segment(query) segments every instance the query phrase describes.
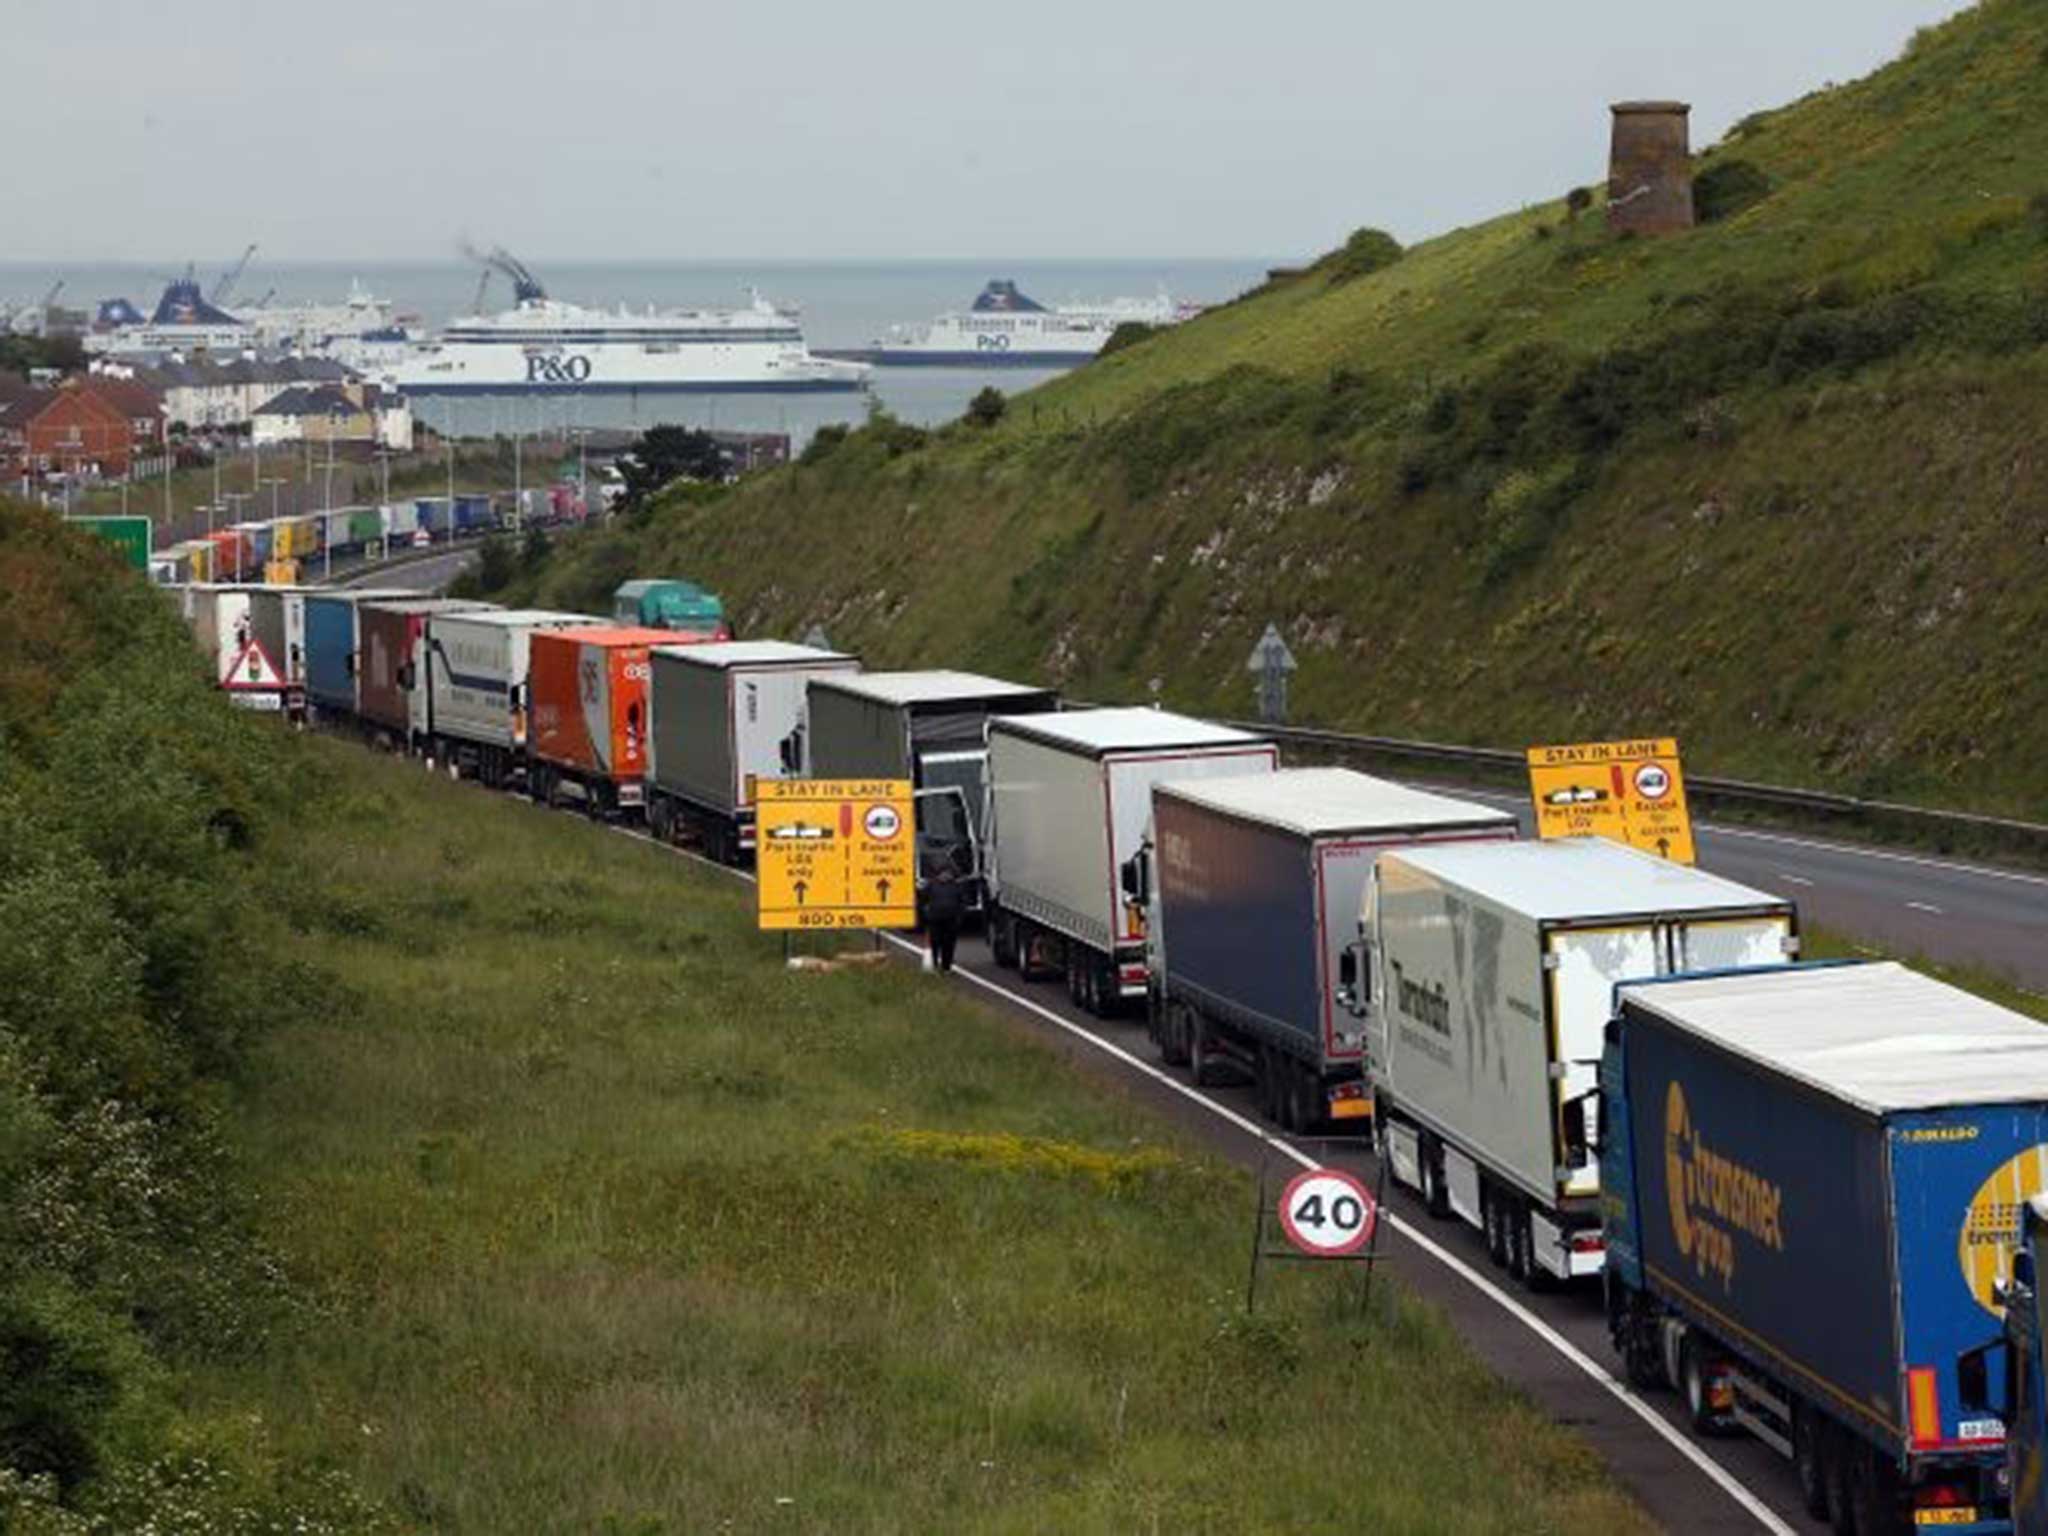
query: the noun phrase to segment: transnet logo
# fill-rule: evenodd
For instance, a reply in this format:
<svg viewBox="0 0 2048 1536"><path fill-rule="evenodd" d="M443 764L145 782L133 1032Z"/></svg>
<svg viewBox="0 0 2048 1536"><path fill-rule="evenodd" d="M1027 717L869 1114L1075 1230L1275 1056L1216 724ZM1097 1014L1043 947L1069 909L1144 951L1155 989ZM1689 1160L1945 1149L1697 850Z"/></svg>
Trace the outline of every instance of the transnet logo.
<svg viewBox="0 0 2048 1536"><path fill-rule="evenodd" d="M1713 1151L1693 1124L1682 1086L1675 1080L1669 1085L1665 1113L1665 1148L1667 1191L1673 1233L1680 1251L1702 1277L1718 1275L1725 1291L1733 1287L1737 1233L1780 1253L1785 1247L1781 1224L1782 1188L1759 1174Z"/></svg>

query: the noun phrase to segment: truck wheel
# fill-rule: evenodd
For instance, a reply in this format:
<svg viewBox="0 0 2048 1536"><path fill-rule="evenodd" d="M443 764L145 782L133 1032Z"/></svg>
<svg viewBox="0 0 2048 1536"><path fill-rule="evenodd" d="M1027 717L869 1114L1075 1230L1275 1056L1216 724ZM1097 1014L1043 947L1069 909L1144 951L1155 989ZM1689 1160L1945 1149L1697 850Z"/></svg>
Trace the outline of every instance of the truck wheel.
<svg viewBox="0 0 2048 1536"><path fill-rule="evenodd" d="M1422 1193L1427 1212L1432 1218L1445 1219L1450 1213L1450 1204L1443 1171L1443 1153L1441 1143L1435 1136L1425 1132L1420 1137L1418 1158Z"/></svg>
<svg viewBox="0 0 2048 1536"><path fill-rule="evenodd" d="M1322 1129L1325 1118L1325 1101L1319 1075L1310 1069L1295 1062L1289 1077L1295 1097L1294 1118L1295 1128L1299 1133L1312 1134Z"/></svg>
<svg viewBox="0 0 2048 1536"><path fill-rule="evenodd" d="M1122 1009L1119 971L1113 958L1090 957L1094 981L1094 1005L1092 1010L1098 1017L1109 1019L1118 1016Z"/></svg>
<svg viewBox="0 0 2048 1536"><path fill-rule="evenodd" d="M1263 1108L1266 1118L1284 1130L1291 1132L1299 1130L1294 1118L1294 1101L1290 1090L1292 1065L1291 1060L1269 1047L1262 1050L1260 1088Z"/></svg>
<svg viewBox="0 0 2048 1536"><path fill-rule="evenodd" d="M1163 1003L1160 1025L1160 1054L1164 1064L1176 1067L1186 1067L1189 1063L1185 1005L1169 1000Z"/></svg>
<svg viewBox="0 0 2048 1536"><path fill-rule="evenodd" d="M1831 1426L1822 1436L1822 1467L1831 1527L1839 1536L1857 1536L1856 1512L1853 1504L1854 1463L1856 1444L1847 1435Z"/></svg>
<svg viewBox="0 0 2048 1536"><path fill-rule="evenodd" d="M1680 1364L1680 1386L1689 1425L1695 1434L1703 1438L1718 1435L1721 1429L1721 1421L1710 1401L1710 1373L1705 1347L1689 1332L1682 1346Z"/></svg>
<svg viewBox="0 0 2048 1536"><path fill-rule="evenodd" d="M1508 1260L1505 1201L1489 1182L1482 1182L1481 1197L1484 1230L1488 1257L1495 1268L1505 1270Z"/></svg>
<svg viewBox="0 0 2048 1536"><path fill-rule="evenodd" d="M988 923L989 943L993 960L999 969L1012 970L1016 968L1016 955L1010 923L1007 915L998 909L990 913Z"/></svg>
<svg viewBox="0 0 2048 1536"><path fill-rule="evenodd" d="M1827 1477L1825 1424L1803 1405L1795 1404L1793 1409L1792 1436L1794 1451L1794 1465L1804 1508L1815 1519L1825 1521L1829 1515L1829 1499Z"/></svg>
<svg viewBox="0 0 2048 1536"><path fill-rule="evenodd" d="M1066 949L1065 962L1065 978L1068 997L1070 1002L1077 1006L1082 1005L1082 991L1081 974L1076 958L1074 946L1068 945Z"/></svg>
<svg viewBox="0 0 2048 1536"><path fill-rule="evenodd" d="M1523 1202L1518 1196L1508 1196L1502 1200L1501 1219L1507 1272L1516 1282L1527 1284L1531 1263L1529 1227Z"/></svg>
<svg viewBox="0 0 2048 1536"><path fill-rule="evenodd" d="M1208 1086L1213 1070L1213 1053L1205 1020L1199 1012L1190 1008L1187 1013L1189 1042L1188 1049L1188 1063L1191 1080L1197 1086Z"/></svg>
<svg viewBox="0 0 2048 1536"><path fill-rule="evenodd" d="M1644 1392L1667 1385L1659 1343L1656 1320L1644 1308L1634 1307L1623 1322L1623 1352L1625 1369L1629 1384Z"/></svg>
<svg viewBox="0 0 2048 1536"><path fill-rule="evenodd" d="M1854 1521L1858 1536L1904 1536L1915 1528L1904 1514L1897 1479L1892 1464L1869 1452L1850 1456Z"/></svg>

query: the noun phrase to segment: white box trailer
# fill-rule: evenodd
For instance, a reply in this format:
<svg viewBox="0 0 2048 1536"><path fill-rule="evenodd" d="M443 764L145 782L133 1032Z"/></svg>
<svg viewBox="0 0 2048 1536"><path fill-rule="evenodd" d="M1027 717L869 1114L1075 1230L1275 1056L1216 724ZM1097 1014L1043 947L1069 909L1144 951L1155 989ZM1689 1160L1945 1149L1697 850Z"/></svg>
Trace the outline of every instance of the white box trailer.
<svg viewBox="0 0 2048 1536"><path fill-rule="evenodd" d="M216 682L239 707L276 713L284 708L287 687L283 660L273 654L256 633L251 601L264 590L260 585L202 584L190 588L190 622L197 642L207 657Z"/></svg>
<svg viewBox="0 0 2048 1536"><path fill-rule="evenodd" d="M756 785L761 781L795 777L802 771L802 732L809 685L813 680L858 675L861 663L851 655L778 640L657 646L650 653L648 791L648 822L655 835L671 841L689 837L727 864L738 864L754 850Z"/></svg>
<svg viewBox="0 0 2048 1536"><path fill-rule="evenodd" d="M995 716L988 723L990 940L997 963L1018 966L1028 976L1042 967L1061 967L1075 1002L1104 1015L1147 993L1146 906L1125 893L1123 867L1139 853L1151 818L1153 786L1163 782L1241 776L1278 767L1278 751L1271 742L1242 731L1150 708L1118 708L1021 717Z"/></svg>
<svg viewBox="0 0 2048 1536"><path fill-rule="evenodd" d="M495 788L510 784L524 763L529 707L527 685L531 635L537 630L581 627L600 622L585 615L532 609L438 613L428 618L423 649L426 663L427 736L433 756L457 777L466 773Z"/></svg>
<svg viewBox="0 0 2048 1536"><path fill-rule="evenodd" d="M1486 1233L1489 1257L1531 1286L1598 1273L1603 1264L1593 1091L1616 983L1644 978L1781 965L1798 950L1796 908L1781 898L1594 837L1555 841L1409 849L1380 856L1367 890L1359 940L1345 967L1348 981L1366 977L1367 994L1347 988L1351 1007L1363 1011L1380 1146L1395 1180L1420 1190L1432 1215L1458 1217Z"/></svg>
<svg viewBox="0 0 2048 1536"><path fill-rule="evenodd" d="M1149 902L1150 1031L1166 1063L1190 1067L1198 1084L1207 1081L1217 1060L1231 1061L1255 1080L1262 1112L1293 1132L1368 1119L1363 1025L1338 998L1343 953L1354 943L1370 871L1379 855L1413 845L1514 840L1519 824L1509 812L1428 792L1342 768L1310 767L1231 778L1181 779L1154 786L1152 830L1134 880L1134 896Z"/></svg>

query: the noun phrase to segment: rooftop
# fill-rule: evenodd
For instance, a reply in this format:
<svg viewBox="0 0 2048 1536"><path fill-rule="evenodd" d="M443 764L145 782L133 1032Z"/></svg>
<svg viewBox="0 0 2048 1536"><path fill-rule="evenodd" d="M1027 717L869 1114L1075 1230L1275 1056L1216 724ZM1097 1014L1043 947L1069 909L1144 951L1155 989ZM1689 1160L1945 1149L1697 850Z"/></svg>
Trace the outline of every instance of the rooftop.
<svg viewBox="0 0 2048 1536"><path fill-rule="evenodd" d="M1426 828L1515 826L1516 818L1509 812L1416 789L1347 769L1313 767L1234 777L1183 781L1159 785L1158 793L1246 820L1277 827L1305 836L1328 836Z"/></svg>
<svg viewBox="0 0 2048 1536"><path fill-rule="evenodd" d="M1891 962L1768 971L1626 986L1627 1000L1741 1057L1763 1065L1872 1114L1947 1106L2048 1102L2048 1026Z"/></svg>
<svg viewBox="0 0 2048 1536"><path fill-rule="evenodd" d="M1382 857L1383 876L1391 859L1539 921L1571 921L1790 905L1782 898L1600 838L1586 837L1540 842L1507 842L1414 848Z"/></svg>
<svg viewBox="0 0 2048 1536"><path fill-rule="evenodd" d="M767 640L662 646L657 648L664 654L695 664L721 668L730 667L849 663L857 663L857 659L844 653L787 642Z"/></svg>
<svg viewBox="0 0 2048 1536"><path fill-rule="evenodd" d="M1049 690L966 672L936 670L867 673L821 681L821 685L895 706L940 703L964 704L1049 696Z"/></svg>
<svg viewBox="0 0 2048 1536"><path fill-rule="evenodd" d="M1144 707L1087 710L1020 717L996 716L990 729L1095 754L1129 751L1152 751L1234 746L1241 747L1270 746L1263 738L1196 718Z"/></svg>

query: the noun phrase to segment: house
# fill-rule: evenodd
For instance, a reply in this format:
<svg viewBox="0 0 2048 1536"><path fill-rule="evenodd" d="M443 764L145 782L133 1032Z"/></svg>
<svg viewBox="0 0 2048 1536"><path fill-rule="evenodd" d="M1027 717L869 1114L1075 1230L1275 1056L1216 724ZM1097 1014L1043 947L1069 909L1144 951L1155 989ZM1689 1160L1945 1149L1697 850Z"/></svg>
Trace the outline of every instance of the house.
<svg viewBox="0 0 2048 1536"><path fill-rule="evenodd" d="M57 472L114 478L161 473L168 450L167 424L161 395L139 380L86 375L68 378L36 400L24 425L23 456L28 470L38 474Z"/></svg>
<svg viewBox="0 0 2048 1536"><path fill-rule="evenodd" d="M403 451L413 447L413 423L409 402L372 384L331 382L290 386L256 409L251 418L253 440L259 444L295 442L373 443Z"/></svg>
<svg viewBox="0 0 2048 1536"><path fill-rule="evenodd" d="M95 374L142 379L164 395L168 420L195 432L216 433L247 428L256 410L294 385L314 383L346 383L353 377L341 363L326 359L291 358L262 361L242 357L220 363L201 356L189 361L173 358L150 367L125 359L104 359L94 364Z"/></svg>
<svg viewBox="0 0 2048 1536"><path fill-rule="evenodd" d="M24 474L27 442L26 426L29 418L48 392L33 385L23 376L0 371L0 475L11 480Z"/></svg>

